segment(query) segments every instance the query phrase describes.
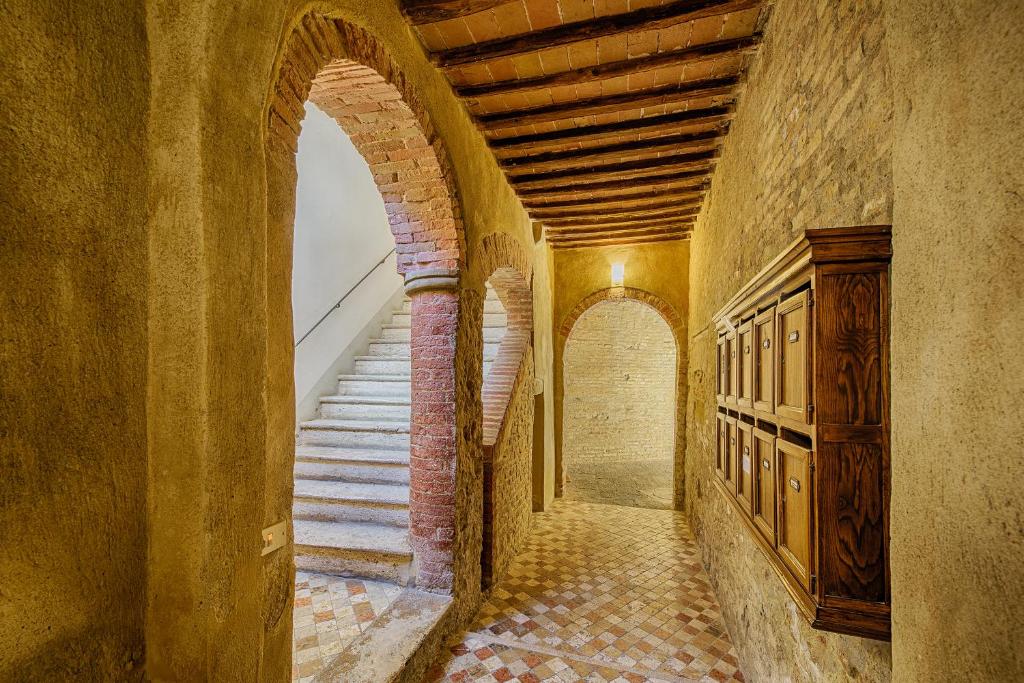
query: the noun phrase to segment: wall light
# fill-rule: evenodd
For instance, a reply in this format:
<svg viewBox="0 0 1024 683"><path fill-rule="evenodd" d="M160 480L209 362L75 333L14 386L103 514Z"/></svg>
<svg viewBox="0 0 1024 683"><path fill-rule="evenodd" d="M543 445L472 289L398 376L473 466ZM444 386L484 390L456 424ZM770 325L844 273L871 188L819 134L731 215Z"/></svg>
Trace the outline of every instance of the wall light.
<svg viewBox="0 0 1024 683"><path fill-rule="evenodd" d="M613 263L611 266L611 278L612 286L621 287L624 283L624 273L625 267L623 263Z"/></svg>

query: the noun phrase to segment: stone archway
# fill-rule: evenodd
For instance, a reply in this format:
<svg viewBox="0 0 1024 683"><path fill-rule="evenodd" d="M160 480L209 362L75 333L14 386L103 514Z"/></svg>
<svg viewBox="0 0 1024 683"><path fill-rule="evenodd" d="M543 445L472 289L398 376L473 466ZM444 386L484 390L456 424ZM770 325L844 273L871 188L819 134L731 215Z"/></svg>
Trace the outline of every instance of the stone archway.
<svg viewBox="0 0 1024 683"><path fill-rule="evenodd" d="M415 556L415 584L422 589L448 593L453 589L456 536L456 391L455 362L457 323L459 307L458 280L464 258L465 238L451 164L441 139L435 135L428 116L395 63L371 33L345 21L310 12L286 32L266 111L264 138L266 151L268 196L268 250L274 264L290 264L297 175L295 157L305 102L308 98L336 120L368 164L384 200L398 256L398 271L403 275L412 304L411 371L410 540ZM267 438L271 471L282 487L290 486L294 420L293 407L279 399L291 382L291 332L289 271L286 265L268 275L267 296L272 328L268 350L270 403Z"/></svg>
<svg viewBox="0 0 1024 683"><path fill-rule="evenodd" d="M482 391L483 415L483 526L481 560L482 584L487 588L502 573L526 537L532 508L531 481L532 430L520 430L520 434L512 435L507 432L522 412L532 414L534 364L532 356L533 308L531 284L532 270L530 261L521 245L511 235L493 232L481 241L476 264L478 281L491 283L507 315L506 329L490 369L483 380ZM528 438L529 443L509 443L514 439ZM522 452L511 453L525 448L525 462Z"/></svg>
<svg viewBox="0 0 1024 683"><path fill-rule="evenodd" d="M687 385L686 368L686 323L675 309L660 297L643 289L628 287L612 287L594 292L580 300L563 319L558 330L559 356L563 358L567 340L571 331L583 314L597 304L608 300L629 299L646 305L653 309L661 316L671 329L676 348L675 389L674 470L674 507L679 510L683 509L685 436L686 389ZM564 493L564 464L561 444L556 444L555 479L556 494L560 496ZM564 387L564 367L558 367L554 370L559 376L560 385Z"/></svg>

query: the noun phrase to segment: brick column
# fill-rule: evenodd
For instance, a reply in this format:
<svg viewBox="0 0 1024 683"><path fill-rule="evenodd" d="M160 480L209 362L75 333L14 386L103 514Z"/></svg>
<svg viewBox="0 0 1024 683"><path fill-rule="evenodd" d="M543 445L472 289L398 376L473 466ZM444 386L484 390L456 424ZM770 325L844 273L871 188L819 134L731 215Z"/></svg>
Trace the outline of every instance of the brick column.
<svg viewBox="0 0 1024 683"><path fill-rule="evenodd" d="M405 288L412 301L411 346L411 376L410 541L414 551L417 588L439 592L450 592L453 585L453 547L456 525L456 337L459 301L457 275L454 271L430 268L413 271L405 275Z"/></svg>

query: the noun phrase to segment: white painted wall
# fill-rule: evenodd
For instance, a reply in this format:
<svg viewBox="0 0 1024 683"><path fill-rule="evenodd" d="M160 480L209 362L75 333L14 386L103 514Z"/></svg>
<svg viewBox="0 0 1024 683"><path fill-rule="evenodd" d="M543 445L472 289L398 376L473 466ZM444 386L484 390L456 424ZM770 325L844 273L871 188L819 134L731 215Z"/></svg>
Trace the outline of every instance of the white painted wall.
<svg viewBox="0 0 1024 683"><path fill-rule="evenodd" d="M298 180L294 244L292 294L295 342L299 340L334 303L395 247L384 205L367 164L334 120L309 102L299 141L297 159ZM297 419L309 419L318 395L329 390L335 374L346 369L353 353L345 350L375 334L383 315L390 310L402 287L393 253L295 350L295 372Z"/></svg>

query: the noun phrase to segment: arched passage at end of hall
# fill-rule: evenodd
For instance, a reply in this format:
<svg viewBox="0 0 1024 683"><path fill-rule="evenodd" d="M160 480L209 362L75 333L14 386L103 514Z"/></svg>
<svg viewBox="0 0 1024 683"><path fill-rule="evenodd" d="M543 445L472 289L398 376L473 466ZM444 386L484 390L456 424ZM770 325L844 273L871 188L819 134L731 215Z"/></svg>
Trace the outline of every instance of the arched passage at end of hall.
<svg viewBox="0 0 1024 683"><path fill-rule="evenodd" d="M669 327L675 347L674 388L674 424L672 428L673 444L673 478L672 507L682 510L684 485L683 478L683 462L685 447L686 371L686 328L683 319L673 307L660 297L645 290L629 287L612 287L592 293L580 300L563 319L558 330L558 352L563 361L556 370L563 393L566 385L565 367L566 345L571 333L584 314L602 302L622 300L633 301L653 309ZM566 464L564 456L564 443L560 441L556 446L555 478L556 494L561 497L565 493L566 473ZM561 420L566 419L564 406L561 411ZM565 424L562 428L563 441L565 436Z"/></svg>
<svg viewBox="0 0 1024 683"><path fill-rule="evenodd" d="M268 345L268 491L276 510L268 510L268 519L289 518L291 471L294 449L294 407L291 399L293 358L291 336L290 270L297 175L295 154L307 97L336 120L368 164L384 200L398 255L398 268L412 302L411 373L410 540L415 555L415 585L424 589L450 593L456 580L456 545L469 541L457 538L456 499L456 465L457 455L455 355L459 305L458 280L464 259L464 234L450 160L441 140L435 135L428 116L395 63L370 33L341 19L310 12L286 30L267 107L264 132L268 193L268 310L272 328Z"/></svg>

